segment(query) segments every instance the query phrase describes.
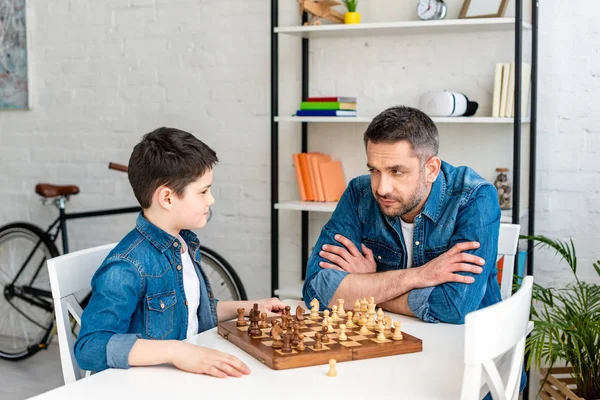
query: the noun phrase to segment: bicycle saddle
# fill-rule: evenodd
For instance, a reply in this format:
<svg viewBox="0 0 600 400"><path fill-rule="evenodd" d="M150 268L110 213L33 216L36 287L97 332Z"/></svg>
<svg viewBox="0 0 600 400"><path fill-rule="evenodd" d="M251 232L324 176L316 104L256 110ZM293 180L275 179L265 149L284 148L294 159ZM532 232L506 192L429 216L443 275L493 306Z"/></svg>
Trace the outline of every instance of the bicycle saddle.
<svg viewBox="0 0 600 400"><path fill-rule="evenodd" d="M79 193L79 187L74 185L61 186L41 183L36 185L35 189L36 193L46 198L50 198L54 197L63 196L74 195Z"/></svg>

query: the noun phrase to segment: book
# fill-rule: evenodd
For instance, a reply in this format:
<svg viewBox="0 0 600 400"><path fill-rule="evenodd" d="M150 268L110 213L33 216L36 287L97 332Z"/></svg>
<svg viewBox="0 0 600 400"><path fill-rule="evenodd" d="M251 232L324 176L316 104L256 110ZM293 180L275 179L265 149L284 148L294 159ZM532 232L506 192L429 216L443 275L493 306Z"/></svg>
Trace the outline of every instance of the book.
<svg viewBox="0 0 600 400"><path fill-rule="evenodd" d="M508 88L506 110L505 117L514 117L514 102L515 80L515 63L511 61L510 66Z"/></svg>
<svg viewBox="0 0 600 400"><path fill-rule="evenodd" d="M301 172L303 184L307 201L315 201L315 196L313 191L308 168L308 162L307 158L308 154L306 153L300 153L299 156L299 161Z"/></svg>
<svg viewBox="0 0 600 400"><path fill-rule="evenodd" d="M307 198L302 175L302 171L300 165L300 154L293 154L293 163L295 170L299 189L300 197L302 201L307 201L308 199Z"/></svg>
<svg viewBox="0 0 600 400"><path fill-rule="evenodd" d="M508 90L508 85L510 69L510 64L506 63L503 66L502 84L501 95L499 117L506 117L506 109Z"/></svg>
<svg viewBox="0 0 600 400"><path fill-rule="evenodd" d="M356 103L357 100L356 97L310 97L306 99L306 101L311 102L345 102Z"/></svg>
<svg viewBox="0 0 600 400"><path fill-rule="evenodd" d="M356 110L356 103L340 102L314 102L302 101L300 107L301 110Z"/></svg>
<svg viewBox="0 0 600 400"><path fill-rule="evenodd" d="M329 116L348 117L354 117L357 115L357 111L340 110L299 110L296 112L296 116L303 117L325 117Z"/></svg>
<svg viewBox="0 0 600 400"><path fill-rule="evenodd" d="M495 68L494 83L493 97L492 108L492 117L500 117L500 102L502 85L503 65L502 63L497 63Z"/></svg>
<svg viewBox="0 0 600 400"><path fill-rule="evenodd" d="M324 194L324 201L328 202L339 201L346 188L346 183L344 177L341 161L328 161L319 163L319 166Z"/></svg>
<svg viewBox="0 0 600 400"><path fill-rule="evenodd" d="M323 189L322 177L320 168L320 164L324 162L331 161L330 156L326 155L319 154L314 156L310 158L312 165L313 172L315 183L317 201L325 201L324 188Z"/></svg>

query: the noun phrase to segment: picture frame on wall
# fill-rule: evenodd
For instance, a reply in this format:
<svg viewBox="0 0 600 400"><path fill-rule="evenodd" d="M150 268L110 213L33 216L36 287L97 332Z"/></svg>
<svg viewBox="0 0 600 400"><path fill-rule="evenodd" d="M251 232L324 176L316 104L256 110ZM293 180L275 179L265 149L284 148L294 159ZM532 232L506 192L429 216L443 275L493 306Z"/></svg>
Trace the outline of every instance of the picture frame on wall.
<svg viewBox="0 0 600 400"><path fill-rule="evenodd" d="M462 19L473 18L499 18L504 17L507 8L509 4L509 0L464 0L462 8L458 17Z"/></svg>

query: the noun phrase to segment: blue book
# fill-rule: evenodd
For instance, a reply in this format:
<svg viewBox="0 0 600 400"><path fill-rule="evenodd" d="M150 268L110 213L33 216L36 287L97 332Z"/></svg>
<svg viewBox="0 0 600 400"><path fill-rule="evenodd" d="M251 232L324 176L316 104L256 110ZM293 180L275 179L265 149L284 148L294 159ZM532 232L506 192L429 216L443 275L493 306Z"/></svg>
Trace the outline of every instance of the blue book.
<svg viewBox="0 0 600 400"><path fill-rule="evenodd" d="M356 111L340 110L299 110L296 112L296 116L301 117L329 117L333 116L346 117L356 117L357 113Z"/></svg>

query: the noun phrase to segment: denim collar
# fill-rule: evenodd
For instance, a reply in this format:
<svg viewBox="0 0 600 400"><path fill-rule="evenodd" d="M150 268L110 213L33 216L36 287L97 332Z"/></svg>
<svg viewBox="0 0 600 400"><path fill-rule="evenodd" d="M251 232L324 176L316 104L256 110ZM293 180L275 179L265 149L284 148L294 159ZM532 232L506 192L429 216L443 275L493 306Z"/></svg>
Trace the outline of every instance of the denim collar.
<svg viewBox="0 0 600 400"><path fill-rule="evenodd" d="M153 224L145 218L142 211L137 217L136 228L141 235L143 236L162 253L172 246L175 241L180 241L175 237ZM198 238L191 230L181 230L180 234L192 252L193 255L200 245L200 243Z"/></svg>

